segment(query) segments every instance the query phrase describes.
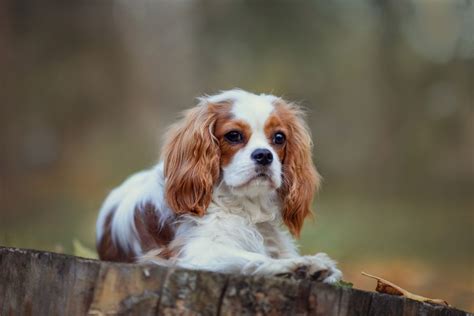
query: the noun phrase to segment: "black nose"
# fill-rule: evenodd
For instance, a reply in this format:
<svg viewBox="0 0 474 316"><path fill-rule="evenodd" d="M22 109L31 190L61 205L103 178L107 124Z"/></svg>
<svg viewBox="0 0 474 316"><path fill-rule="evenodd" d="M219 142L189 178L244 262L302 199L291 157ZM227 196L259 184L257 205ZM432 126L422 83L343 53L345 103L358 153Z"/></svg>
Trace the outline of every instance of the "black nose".
<svg viewBox="0 0 474 316"><path fill-rule="evenodd" d="M252 153L251 157L257 164L261 165L266 166L272 163L273 161L273 155L270 150L266 149L257 149Z"/></svg>

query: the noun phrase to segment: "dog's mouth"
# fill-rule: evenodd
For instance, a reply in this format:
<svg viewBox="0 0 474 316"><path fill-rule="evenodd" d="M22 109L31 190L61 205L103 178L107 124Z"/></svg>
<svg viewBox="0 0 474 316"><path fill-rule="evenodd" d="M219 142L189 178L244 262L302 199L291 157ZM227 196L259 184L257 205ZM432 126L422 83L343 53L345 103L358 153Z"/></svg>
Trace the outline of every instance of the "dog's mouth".
<svg viewBox="0 0 474 316"><path fill-rule="evenodd" d="M274 185L275 187L274 181L270 173L265 172L261 172L257 171L257 173L246 181L246 182L234 188L240 189L252 184L262 184L266 183L273 187Z"/></svg>
<svg viewBox="0 0 474 316"><path fill-rule="evenodd" d="M270 173L264 172L257 172L256 175L251 178L247 183L249 184L253 182L260 183L268 183L273 186L274 185L274 181L272 176Z"/></svg>
<svg viewBox="0 0 474 316"><path fill-rule="evenodd" d="M256 167L254 176L249 180L250 182L256 180L265 180L272 181L272 171L265 168L257 168Z"/></svg>

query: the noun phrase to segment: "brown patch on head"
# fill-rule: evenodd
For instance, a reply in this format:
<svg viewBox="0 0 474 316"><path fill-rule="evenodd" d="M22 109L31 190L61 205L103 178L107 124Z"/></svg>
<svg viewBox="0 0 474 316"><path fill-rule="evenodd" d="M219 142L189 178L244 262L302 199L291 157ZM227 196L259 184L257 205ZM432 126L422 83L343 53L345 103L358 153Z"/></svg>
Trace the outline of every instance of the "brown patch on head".
<svg viewBox="0 0 474 316"><path fill-rule="evenodd" d="M232 116L228 116L223 119L219 119L216 124L215 135L219 142L220 151L221 155L221 167L224 167L230 164L235 154L246 145L248 141L251 137L252 133L250 126L244 121L232 118ZM225 138L226 134L233 131L238 132L242 134L244 138L244 142L237 144L232 144L228 142Z"/></svg>
<svg viewBox="0 0 474 316"><path fill-rule="evenodd" d="M286 151L287 143L281 144L274 144L273 140L276 133L283 133L288 139L289 127L291 123L290 117L285 108L278 106L273 112L267 120L264 127L264 131L270 144L278 155L281 163L283 163L285 159L286 155Z"/></svg>
<svg viewBox="0 0 474 316"><path fill-rule="evenodd" d="M284 145L272 145L278 147L274 147L278 154L282 163L283 173L283 185L279 190L279 194L283 204L282 215L284 222L292 234L298 237L303 225L304 219L311 214L311 206L313 197L319 186L320 182L320 177L312 161L312 143L309 129L304 120L304 114L298 106L279 100L275 103L275 111L268 120L265 128L268 138L273 137L274 133L278 131L283 132L286 136L286 141Z"/></svg>

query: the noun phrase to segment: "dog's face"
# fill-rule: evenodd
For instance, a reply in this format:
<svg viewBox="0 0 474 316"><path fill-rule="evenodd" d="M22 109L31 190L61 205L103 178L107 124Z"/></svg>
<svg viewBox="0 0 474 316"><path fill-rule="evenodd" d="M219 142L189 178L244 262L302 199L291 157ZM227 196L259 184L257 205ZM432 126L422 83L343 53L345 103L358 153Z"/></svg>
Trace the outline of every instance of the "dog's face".
<svg viewBox="0 0 474 316"><path fill-rule="evenodd" d="M240 90L231 90L215 96L203 98L198 106L187 113L184 119L175 126L168 135L163 156L165 163L165 174L167 178L166 197L171 208L178 213L190 212L199 215L203 215L211 200L213 187L224 183L235 195L253 197L267 195L273 191L278 191L282 204L282 217L291 231L298 236L304 219L310 212L310 206L314 192L319 184L319 177L313 165L311 157L311 140L300 110L295 106L271 95L256 95Z"/></svg>
<svg viewBox="0 0 474 316"><path fill-rule="evenodd" d="M231 102L227 109L228 113L225 118L216 120L215 135L219 142L221 161L221 180L231 189L234 194L255 197L279 189L282 185L282 165L285 157L288 129L276 108L275 99L268 97L250 95Z"/></svg>

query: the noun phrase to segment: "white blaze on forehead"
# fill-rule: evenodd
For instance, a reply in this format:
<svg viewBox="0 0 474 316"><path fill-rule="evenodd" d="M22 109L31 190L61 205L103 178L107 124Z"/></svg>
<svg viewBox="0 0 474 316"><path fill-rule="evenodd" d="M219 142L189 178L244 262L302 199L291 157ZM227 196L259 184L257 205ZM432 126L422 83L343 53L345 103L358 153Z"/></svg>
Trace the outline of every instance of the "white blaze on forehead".
<svg viewBox="0 0 474 316"><path fill-rule="evenodd" d="M263 130L266 121L275 108L273 104L278 98L272 95L268 95L262 94L258 95L241 90L235 89L233 90L225 91L220 94L212 96L207 98L207 101L215 103L229 101L233 103L232 112L237 119L241 119L247 122L255 132L259 130Z"/></svg>
<svg viewBox="0 0 474 316"><path fill-rule="evenodd" d="M247 97L234 101L232 112L235 116L235 118L243 120L250 125L254 132L258 131L263 130L265 123L271 114L274 110L274 106L268 98L261 96L252 95Z"/></svg>

